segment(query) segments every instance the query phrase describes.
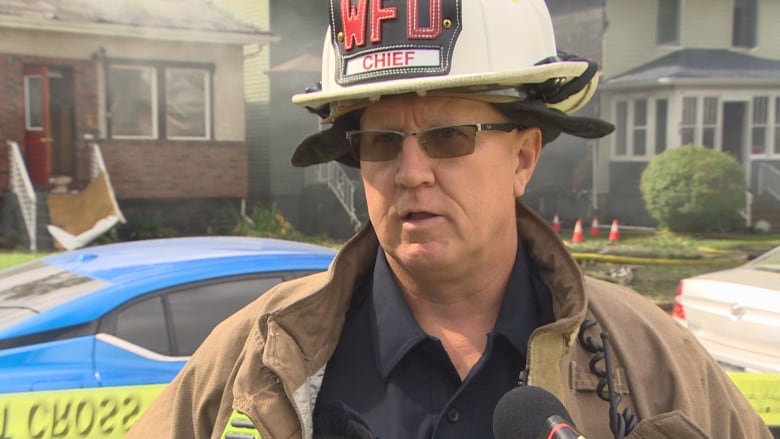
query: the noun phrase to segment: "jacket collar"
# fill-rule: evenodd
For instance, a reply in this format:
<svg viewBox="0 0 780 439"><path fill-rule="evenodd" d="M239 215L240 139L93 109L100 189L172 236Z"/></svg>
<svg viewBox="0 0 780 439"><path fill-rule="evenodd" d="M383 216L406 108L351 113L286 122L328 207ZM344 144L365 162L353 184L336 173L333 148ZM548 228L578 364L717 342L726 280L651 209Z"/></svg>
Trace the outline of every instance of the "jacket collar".
<svg viewBox="0 0 780 439"><path fill-rule="evenodd" d="M555 322L540 329L556 331L566 335L567 343L571 344L571 333L575 336L581 323L585 317L587 309L587 301L584 289L584 279L581 269L562 242L560 237L547 222L519 201L516 208L518 221L518 230L520 238L527 244L527 250L537 269L542 279L551 290Z"/></svg>

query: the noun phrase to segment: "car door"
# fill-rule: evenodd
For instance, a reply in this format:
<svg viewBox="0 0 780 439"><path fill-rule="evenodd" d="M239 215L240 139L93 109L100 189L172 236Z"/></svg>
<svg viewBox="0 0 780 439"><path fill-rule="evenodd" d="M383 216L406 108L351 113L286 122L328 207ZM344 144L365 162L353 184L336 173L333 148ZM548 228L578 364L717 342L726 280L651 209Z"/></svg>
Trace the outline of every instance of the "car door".
<svg viewBox="0 0 780 439"><path fill-rule="evenodd" d="M217 324L286 278L286 274L271 274L261 276L226 278L186 285L145 295L111 312L102 319L96 336L95 355L95 371L103 386L112 386L167 383L177 374L189 357Z"/></svg>

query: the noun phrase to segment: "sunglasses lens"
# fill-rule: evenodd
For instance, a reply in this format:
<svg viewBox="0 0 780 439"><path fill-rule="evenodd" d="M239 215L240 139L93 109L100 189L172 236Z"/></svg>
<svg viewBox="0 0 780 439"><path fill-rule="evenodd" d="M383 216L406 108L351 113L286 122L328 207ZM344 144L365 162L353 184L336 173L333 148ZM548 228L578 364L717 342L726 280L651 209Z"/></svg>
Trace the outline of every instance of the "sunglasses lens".
<svg viewBox="0 0 780 439"><path fill-rule="evenodd" d="M380 131L362 131L353 133L350 138L350 142L354 149L359 160L368 161L383 161L390 160L397 156L403 142L403 138L400 133Z"/></svg>
<svg viewBox="0 0 780 439"><path fill-rule="evenodd" d="M474 152L477 128L472 125L465 125L463 126L441 127L429 129L422 132L418 135L429 157L434 158L451 158L458 157L470 154Z"/></svg>
<svg viewBox="0 0 780 439"><path fill-rule="evenodd" d="M463 156L473 153L475 146L475 140L478 129L476 125L462 125L431 128L414 134L408 134L392 131L373 130L353 131L348 134L348 139L356 158L361 161L384 161L391 160L397 157L402 147L405 136L410 135L416 135L426 154L432 158L451 158Z"/></svg>

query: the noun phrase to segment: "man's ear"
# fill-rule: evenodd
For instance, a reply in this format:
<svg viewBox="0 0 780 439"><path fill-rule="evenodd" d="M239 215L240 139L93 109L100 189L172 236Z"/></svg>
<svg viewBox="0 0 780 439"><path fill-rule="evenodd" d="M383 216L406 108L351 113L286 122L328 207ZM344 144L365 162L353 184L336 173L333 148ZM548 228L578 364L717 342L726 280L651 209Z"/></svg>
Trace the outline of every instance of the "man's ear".
<svg viewBox="0 0 780 439"><path fill-rule="evenodd" d="M518 131L517 148L515 152L517 158L515 171L514 184L514 196L518 197L524 194L526 187L532 176L539 158L542 147L542 134L540 128L530 128Z"/></svg>

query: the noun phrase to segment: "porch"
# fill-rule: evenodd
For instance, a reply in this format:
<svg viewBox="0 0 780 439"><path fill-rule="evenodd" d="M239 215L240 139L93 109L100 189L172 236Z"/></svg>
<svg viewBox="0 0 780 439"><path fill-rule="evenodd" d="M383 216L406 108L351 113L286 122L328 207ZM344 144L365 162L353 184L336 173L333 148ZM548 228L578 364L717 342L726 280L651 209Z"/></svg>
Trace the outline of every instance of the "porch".
<svg viewBox="0 0 780 439"><path fill-rule="evenodd" d="M59 249L72 249L82 247L109 230L117 224L127 222L117 203L111 181L99 145L95 143L90 143L90 183L82 190L71 190L68 186L71 178L57 177L51 179L51 189L47 191L41 190L41 185L33 185L24 157L18 144L13 141L7 141L10 170L9 189L5 194L2 205L3 226L0 237L5 245L20 245L32 251Z"/></svg>

